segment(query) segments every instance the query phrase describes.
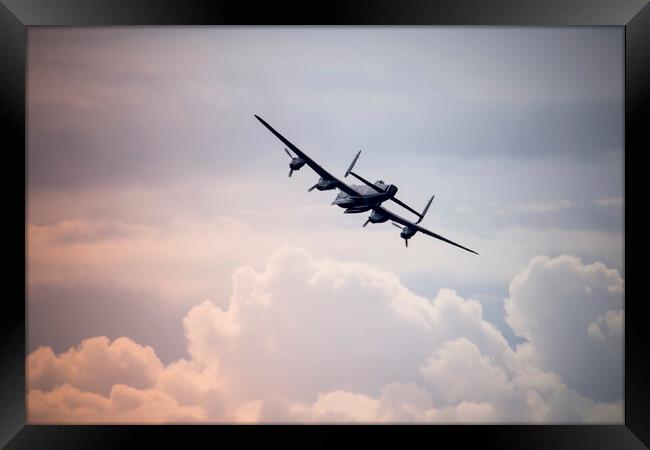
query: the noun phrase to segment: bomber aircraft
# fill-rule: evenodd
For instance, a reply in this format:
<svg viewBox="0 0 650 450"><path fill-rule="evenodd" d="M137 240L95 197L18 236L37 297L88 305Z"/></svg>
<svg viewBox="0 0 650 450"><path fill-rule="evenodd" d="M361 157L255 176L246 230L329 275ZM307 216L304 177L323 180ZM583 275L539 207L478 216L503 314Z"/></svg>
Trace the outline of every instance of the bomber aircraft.
<svg viewBox="0 0 650 450"><path fill-rule="evenodd" d="M360 155L361 151L357 153L345 174L344 178L351 175L361 181L364 185L348 185L324 169L257 115L253 116L289 148L284 149L291 159L289 166L289 178L306 164L320 176L318 182L309 188L310 193L314 188L320 191L338 189L339 193L331 204L345 209L344 213L360 213L372 211L363 227L366 227L368 223L383 223L390 220L393 225L401 229L400 237L405 240L406 247L408 247L408 240L418 232L425 234L478 255L478 253L443 237L424 228L419 225L426 214L434 197L430 199L421 214L395 197L398 187L392 184L386 184L382 179L372 183L352 171ZM386 201L392 201L419 217L416 222L412 222L386 209L381 204Z"/></svg>

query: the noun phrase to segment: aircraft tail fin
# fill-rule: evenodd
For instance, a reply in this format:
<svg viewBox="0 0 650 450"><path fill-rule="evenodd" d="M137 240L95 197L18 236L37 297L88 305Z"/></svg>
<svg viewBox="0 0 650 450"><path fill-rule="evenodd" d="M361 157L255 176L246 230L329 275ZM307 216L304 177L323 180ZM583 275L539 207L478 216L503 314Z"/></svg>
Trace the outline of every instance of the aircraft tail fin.
<svg viewBox="0 0 650 450"><path fill-rule="evenodd" d="M361 151L360 149L359 151L354 158L351 164L345 174L345 178L346 177L350 174L360 155Z"/></svg>
<svg viewBox="0 0 650 450"><path fill-rule="evenodd" d="M419 214L419 218L420 217L417 222L414 222L417 224L421 222L425 216L435 196L436 195L433 195L426 205L421 214Z"/></svg>

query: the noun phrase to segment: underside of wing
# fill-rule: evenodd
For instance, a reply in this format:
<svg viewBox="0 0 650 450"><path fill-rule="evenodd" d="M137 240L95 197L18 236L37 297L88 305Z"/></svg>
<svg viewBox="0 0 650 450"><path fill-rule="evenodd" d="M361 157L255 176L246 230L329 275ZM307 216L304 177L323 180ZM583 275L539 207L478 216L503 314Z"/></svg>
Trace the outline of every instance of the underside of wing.
<svg viewBox="0 0 650 450"><path fill-rule="evenodd" d="M352 196L358 196L359 194L351 187L331 174L319 165L303 152L287 139L278 132L265 121L257 115L254 115L255 118L288 147L300 158L304 160L306 164L322 178L326 180L332 180L336 182L337 188L346 193Z"/></svg>
<svg viewBox="0 0 650 450"><path fill-rule="evenodd" d="M408 220L401 217L386 209L381 206L373 208L373 209L393 221L409 227L418 231L422 233L450 244L470 252L478 255L478 253L472 250L454 242L420 226Z"/></svg>
<svg viewBox="0 0 650 450"><path fill-rule="evenodd" d="M372 208L375 211L387 217L391 220L395 222L399 223L405 226L415 225L410 221L388 210L382 206L377 206Z"/></svg>
<svg viewBox="0 0 650 450"><path fill-rule="evenodd" d="M414 224L414 228L423 233L440 240L475 254L478 255L478 253L472 250L454 242L439 235L419 226Z"/></svg>

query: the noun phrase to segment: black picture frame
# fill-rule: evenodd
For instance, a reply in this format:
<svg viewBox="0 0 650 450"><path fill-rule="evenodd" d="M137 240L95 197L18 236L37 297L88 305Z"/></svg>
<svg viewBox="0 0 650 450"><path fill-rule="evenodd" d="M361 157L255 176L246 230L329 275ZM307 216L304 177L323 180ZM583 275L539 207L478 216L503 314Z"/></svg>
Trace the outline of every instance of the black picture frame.
<svg viewBox="0 0 650 450"><path fill-rule="evenodd" d="M7 448L120 448L133 446L140 440L150 446L155 442L188 446L205 437L215 446L228 441L242 443L253 438L259 440L278 439L281 431L284 444L292 442L311 447L329 445L352 439L366 444L370 441L395 444L424 441L431 445L450 440L455 445L470 443L498 448L534 449L539 448L643 448L650 445L650 358L647 350L648 334L646 307L647 296L640 293L645 264L644 259L650 248L648 213L644 213L644 152L650 151L649 126L643 119L650 108L650 9L647 0L601 1L575 0L464 0L391 2L383 0L344 3L328 1L319 4L266 2L258 4L231 1L113 0L0 0L0 113L6 130L2 137L5 170L2 179L8 231L4 239L5 262L11 272L5 279L17 290L4 296L0 342L2 380L0 384L0 443ZM625 424L616 426L581 425L407 426L236 426L68 426L26 425L25 386L25 311L26 283L19 287L26 276L26 227L19 217L26 218L25 87L26 27L39 26L188 25L472 25L569 26L607 25L625 27L625 254L626 296L625 351ZM19 195L19 181L25 186L24 196Z"/></svg>

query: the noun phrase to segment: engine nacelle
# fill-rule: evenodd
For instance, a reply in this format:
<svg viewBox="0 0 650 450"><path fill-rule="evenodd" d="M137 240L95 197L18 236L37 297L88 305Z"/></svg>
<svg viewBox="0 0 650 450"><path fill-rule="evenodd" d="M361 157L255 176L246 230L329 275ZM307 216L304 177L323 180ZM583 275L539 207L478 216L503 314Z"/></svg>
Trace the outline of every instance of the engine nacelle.
<svg viewBox="0 0 650 450"><path fill-rule="evenodd" d="M369 217L368 220L369 222L374 224L379 223L383 223L387 221L388 217L381 213L377 211L373 211Z"/></svg>
<svg viewBox="0 0 650 450"><path fill-rule="evenodd" d="M408 226L405 226L402 230L400 234L401 238L407 240L414 236L416 234L417 230L412 228Z"/></svg>
<svg viewBox="0 0 650 450"><path fill-rule="evenodd" d="M337 184L335 180L328 180L321 178L320 178L315 186L317 190L322 191L330 190L335 189Z"/></svg>
<svg viewBox="0 0 650 450"><path fill-rule="evenodd" d="M305 160L301 158L295 157L296 158L292 158L291 163L290 161L289 166L292 171L296 171L300 169L301 167L305 165L306 161Z"/></svg>

